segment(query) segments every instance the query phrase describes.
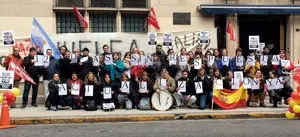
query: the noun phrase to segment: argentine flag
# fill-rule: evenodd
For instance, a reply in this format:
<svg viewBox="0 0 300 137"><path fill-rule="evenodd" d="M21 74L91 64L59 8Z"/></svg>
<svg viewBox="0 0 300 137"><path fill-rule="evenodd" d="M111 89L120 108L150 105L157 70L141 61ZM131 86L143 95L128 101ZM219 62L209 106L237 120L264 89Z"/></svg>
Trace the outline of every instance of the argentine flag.
<svg viewBox="0 0 300 137"><path fill-rule="evenodd" d="M42 48L45 56L46 54L47 49L51 49L54 57L57 59L61 58L60 57L60 53L56 46L54 44L44 30L41 26L37 21L34 17L32 27L31 38L32 44L33 44Z"/></svg>

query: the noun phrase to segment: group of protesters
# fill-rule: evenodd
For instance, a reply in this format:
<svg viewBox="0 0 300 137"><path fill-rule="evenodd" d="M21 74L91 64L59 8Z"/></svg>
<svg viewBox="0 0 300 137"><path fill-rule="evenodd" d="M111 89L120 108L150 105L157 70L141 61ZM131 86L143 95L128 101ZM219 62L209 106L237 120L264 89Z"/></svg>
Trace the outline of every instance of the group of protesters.
<svg viewBox="0 0 300 137"><path fill-rule="evenodd" d="M287 58L284 50L280 51L279 55L271 55L268 47L264 47L262 55L256 55L254 51L244 58L242 49L238 48L235 52L235 57L229 57L226 49L218 50L219 49L207 50L204 55L202 46L197 46L195 51L189 51L185 48L182 48L179 54L175 54L173 49L169 49L166 54L161 45L157 45L155 53L146 56L145 53L137 48L133 48L131 52L126 52L122 57L120 52L115 52L111 53L108 45L103 45L103 53L95 58L89 55L89 49L85 48L81 51L74 49L71 51L65 46L59 47L61 57L58 59L54 57L51 49L47 49L45 53L39 48L30 47L29 54L23 60L19 53L19 48L13 47L13 54L6 57L3 66L7 67L12 60L17 65L25 69L36 84L25 81L22 104L21 108L26 108L28 101L28 94L32 86L32 98L31 105L38 108L37 99L40 77L43 78L45 101L45 106L50 110L58 111L58 108L69 107L76 109L95 110L99 108L106 110L110 110L114 108L125 109L135 109L148 110L153 109L151 103L151 98L154 93L158 94L162 91L169 92L173 97L174 103L172 107L189 107L198 106L201 110L212 106L213 91L217 80L222 80L222 88L234 91L236 86L240 89L244 79L240 77L238 79L235 72L242 72L243 78L251 78L252 82L257 85L247 90L249 95L247 105L250 106L257 102L262 107L266 106L264 102L267 93L270 97L270 102L275 107L283 100L287 105L287 99L292 91L290 84L290 73L294 68L292 61ZM40 66L35 65L37 55L43 55L49 57L49 61L48 65ZM21 77L15 76L14 81L14 87L19 87ZM111 94L110 98L105 97L107 90ZM201 82L202 85L198 88L195 82ZM275 85L270 81L275 80ZM184 80L184 87L181 86ZM16 106L13 103L12 108ZM286 61L284 65L282 61Z"/></svg>

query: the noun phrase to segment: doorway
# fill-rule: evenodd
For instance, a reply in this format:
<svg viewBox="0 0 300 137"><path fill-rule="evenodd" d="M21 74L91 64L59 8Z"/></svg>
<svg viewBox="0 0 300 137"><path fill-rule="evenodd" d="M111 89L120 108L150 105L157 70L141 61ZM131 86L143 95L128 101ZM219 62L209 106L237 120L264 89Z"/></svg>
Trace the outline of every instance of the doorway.
<svg viewBox="0 0 300 137"><path fill-rule="evenodd" d="M285 35L286 21L286 17L284 16L259 15L240 15L238 16L239 22L240 46L243 50L243 55L245 56L249 55L251 51L249 49L249 36L254 35L259 35L260 41L260 43L265 43L265 47L266 46L270 47L270 53L273 54L278 54L281 48L285 48Z"/></svg>

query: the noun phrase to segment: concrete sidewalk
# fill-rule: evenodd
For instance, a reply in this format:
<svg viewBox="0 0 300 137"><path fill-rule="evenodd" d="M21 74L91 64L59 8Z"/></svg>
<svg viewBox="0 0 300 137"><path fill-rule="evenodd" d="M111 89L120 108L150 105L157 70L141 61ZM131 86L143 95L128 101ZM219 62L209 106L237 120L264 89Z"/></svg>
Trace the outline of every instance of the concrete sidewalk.
<svg viewBox="0 0 300 137"><path fill-rule="evenodd" d="M286 111L287 111L288 107L287 105L281 105L277 108L267 107L266 108L256 107L241 108L232 110L220 110L222 109L212 110L208 109L204 110L200 110L195 108L191 109L186 108L172 109L168 111L157 111L153 110L147 111L143 111L134 109L132 110L116 109L110 112L105 112L102 110L93 111L75 110L68 109L66 110L50 111L40 105L38 108L31 107L27 107L24 109L16 108L10 110L10 115L12 124L20 125L33 124L54 124L77 123L83 123L106 122L116 122L139 121L149 121L168 120L172 120L211 119L223 119L246 118L283 118Z"/></svg>

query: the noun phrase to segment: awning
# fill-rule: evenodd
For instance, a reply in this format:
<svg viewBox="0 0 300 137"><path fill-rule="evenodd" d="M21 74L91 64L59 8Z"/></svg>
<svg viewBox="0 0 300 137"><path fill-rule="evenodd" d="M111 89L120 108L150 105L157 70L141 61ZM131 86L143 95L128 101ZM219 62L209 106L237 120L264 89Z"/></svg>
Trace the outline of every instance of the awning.
<svg viewBox="0 0 300 137"><path fill-rule="evenodd" d="M283 15L296 14L300 14L300 6L298 5L211 5L203 4L198 7L198 8L202 13L207 15L224 14L231 14L229 15L236 14L250 14L269 15Z"/></svg>

